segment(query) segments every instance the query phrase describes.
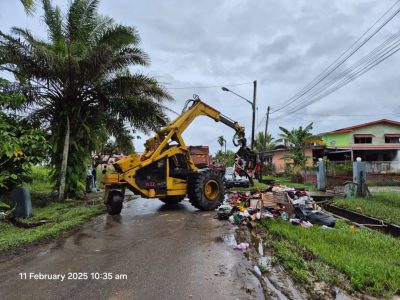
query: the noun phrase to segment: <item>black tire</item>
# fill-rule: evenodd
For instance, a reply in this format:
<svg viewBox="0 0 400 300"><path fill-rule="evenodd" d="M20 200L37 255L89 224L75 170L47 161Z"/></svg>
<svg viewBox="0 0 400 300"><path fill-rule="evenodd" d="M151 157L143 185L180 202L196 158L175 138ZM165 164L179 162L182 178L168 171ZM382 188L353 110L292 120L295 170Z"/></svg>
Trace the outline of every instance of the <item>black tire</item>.
<svg viewBox="0 0 400 300"><path fill-rule="evenodd" d="M107 210L107 211L109 215L115 215L120 214L121 211L123 206L123 195L120 191L116 190L112 190L109 192L108 199L106 206Z"/></svg>
<svg viewBox="0 0 400 300"><path fill-rule="evenodd" d="M159 200L163 202L167 205L172 205L177 204L183 200L185 198L182 196L168 196L165 198L160 198Z"/></svg>
<svg viewBox="0 0 400 300"><path fill-rule="evenodd" d="M201 210L209 211L214 210L221 204L224 198L224 194L225 192L223 180L222 180L220 175L216 171L212 170L206 170L208 171L198 172L192 175L189 179L188 195L190 203L195 207ZM209 192L205 191L208 190Z"/></svg>

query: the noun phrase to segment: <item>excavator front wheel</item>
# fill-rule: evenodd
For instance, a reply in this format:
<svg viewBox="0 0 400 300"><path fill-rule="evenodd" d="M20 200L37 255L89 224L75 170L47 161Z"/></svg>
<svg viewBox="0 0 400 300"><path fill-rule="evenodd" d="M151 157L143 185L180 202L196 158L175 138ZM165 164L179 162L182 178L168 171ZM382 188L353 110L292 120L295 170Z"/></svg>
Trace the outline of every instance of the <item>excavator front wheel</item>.
<svg viewBox="0 0 400 300"><path fill-rule="evenodd" d="M106 205L107 210L108 214L113 215L121 214L120 213L123 207L123 199L124 197L122 192L117 190L111 190L109 193Z"/></svg>
<svg viewBox="0 0 400 300"><path fill-rule="evenodd" d="M201 210L205 210L207 211L216 209L220 205L224 198L224 185L220 175L215 171L209 170L194 173L189 180L188 191L188 195L190 203L195 207Z"/></svg>
<svg viewBox="0 0 400 300"><path fill-rule="evenodd" d="M167 205L173 205L178 203L182 201L185 198L182 196L168 196L165 198L160 198L159 200L163 202Z"/></svg>

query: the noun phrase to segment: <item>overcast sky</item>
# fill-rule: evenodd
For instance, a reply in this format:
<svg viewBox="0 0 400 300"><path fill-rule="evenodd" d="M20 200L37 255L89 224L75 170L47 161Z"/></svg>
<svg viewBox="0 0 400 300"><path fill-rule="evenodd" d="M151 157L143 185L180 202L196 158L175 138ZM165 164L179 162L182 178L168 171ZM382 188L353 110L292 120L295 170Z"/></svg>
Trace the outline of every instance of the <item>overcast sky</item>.
<svg viewBox="0 0 400 300"><path fill-rule="evenodd" d="M166 0L102 0L99 12L111 16L118 23L137 27L142 39L141 47L149 54L152 62L150 67L139 71L156 78L168 88L175 99L171 106L176 111L181 111L185 101L196 93L206 102L246 127L249 136L251 131L251 106L236 96L222 91L220 87L202 88L197 87L249 83L228 88L251 100L253 92L252 80L258 81L257 98L258 108L257 119L258 131L264 131L264 118L268 104L274 110L305 86L327 67L385 12L395 0L252 0L204 0L200 1ZM276 137L280 125L289 129L314 122L314 133L330 131L343 127L383 118L400 120L400 54L396 54L345 87L320 101L292 115L271 114L269 130ZM222 124L202 116L194 122L184 134L187 145L210 145L212 154L219 149L217 138L223 134L228 141L228 148L234 149L230 139L234 132ZM46 32L40 19L41 9L37 10L35 16L27 18L19 1L0 0L0 29L7 32L11 26L27 27L38 36L45 36ZM396 17L353 58L352 63L377 45L399 28L400 16ZM135 141L136 150L143 150L144 139ZM359 114L370 115L361 117L336 116L340 114ZM54 1L65 9L69 1Z"/></svg>

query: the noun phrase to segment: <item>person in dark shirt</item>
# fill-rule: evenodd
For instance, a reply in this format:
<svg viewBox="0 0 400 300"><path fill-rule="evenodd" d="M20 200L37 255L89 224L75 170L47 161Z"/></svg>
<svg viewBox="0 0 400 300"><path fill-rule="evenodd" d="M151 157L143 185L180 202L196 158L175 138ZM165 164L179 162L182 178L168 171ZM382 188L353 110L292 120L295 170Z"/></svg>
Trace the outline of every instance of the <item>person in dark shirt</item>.
<svg viewBox="0 0 400 300"><path fill-rule="evenodd" d="M94 162L93 161L92 167L92 171L93 183L93 187L97 189L98 192L100 190L97 187L97 168L99 164L100 163Z"/></svg>

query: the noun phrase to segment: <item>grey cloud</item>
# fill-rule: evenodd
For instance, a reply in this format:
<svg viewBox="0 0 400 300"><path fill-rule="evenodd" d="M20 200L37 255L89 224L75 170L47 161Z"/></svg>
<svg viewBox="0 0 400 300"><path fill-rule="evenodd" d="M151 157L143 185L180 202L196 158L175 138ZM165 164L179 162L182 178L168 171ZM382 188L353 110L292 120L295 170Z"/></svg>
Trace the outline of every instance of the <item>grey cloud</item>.
<svg viewBox="0 0 400 300"><path fill-rule="evenodd" d="M393 1L369 0L267 0L263 1L221 0L186 1L168 0L127 1L123 0L101 0L100 12L111 16L119 23L135 26L140 32L143 48L150 56L153 64L148 68L137 70L156 77L168 87L190 87L186 89L170 89L175 101L170 108L180 112L185 101L195 93L222 112L245 125L248 133L251 129L251 109L247 103L231 94L222 92L220 88L199 89L194 87L203 86L258 81L258 125L262 119L268 106L277 107L303 87L329 65L391 5ZM316 117L315 114L341 114L345 111L356 114L368 114L388 112L399 112L400 78L400 56L396 55L378 67L344 88L294 115L288 116L271 115L270 131L275 135L279 132L278 125L291 128L306 124L311 120L315 121L314 132L322 132L382 117ZM230 141L232 130L205 118L199 118L184 134L187 144L209 144L213 153L218 150L217 137L222 134ZM38 35L45 36L43 25L37 18L26 17L19 2L0 0L0 30L7 31L13 25L28 27ZM396 17L379 36L371 41L369 46L349 61L348 66L398 28L400 17ZM252 84L232 87L234 91L251 100L252 94ZM68 0L56 0L61 7L66 7ZM136 145L140 151L144 142L142 138ZM260 124L259 130L263 129L264 124ZM175 114L169 113L173 119Z"/></svg>

